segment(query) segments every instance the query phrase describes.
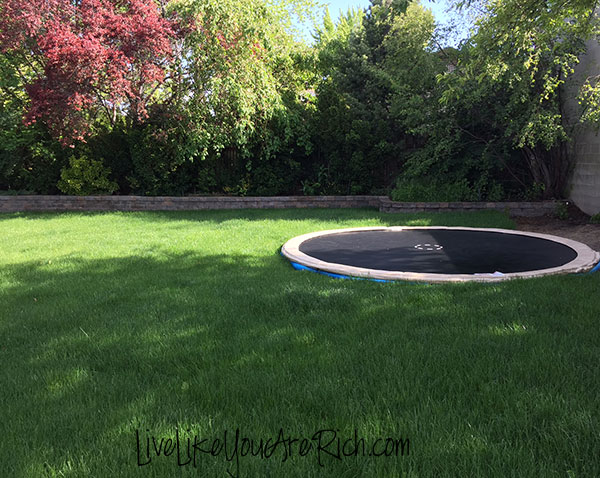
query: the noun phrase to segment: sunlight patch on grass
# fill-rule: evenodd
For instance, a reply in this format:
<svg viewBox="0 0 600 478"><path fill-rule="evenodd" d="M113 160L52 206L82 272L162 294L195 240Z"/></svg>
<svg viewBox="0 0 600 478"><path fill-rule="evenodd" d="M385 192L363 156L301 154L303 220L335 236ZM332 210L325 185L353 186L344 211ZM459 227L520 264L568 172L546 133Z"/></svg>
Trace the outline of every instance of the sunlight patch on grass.
<svg viewBox="0 0 600 478"><path fill-rule="evenodd" d="M317 340L314 334L309 332L310 333L307 333L301 334L295 337L296 342L302 345L310 345L308 346L315 344Z"/></svg>
<svg viewBox="0 0 600 478"><path fill-rule="evenodd" d="M530 332L530 331L526 325L514 322L513 323L491 326L489 328L490 332L495 335L501 336L520 335Z"/></svg>
<svg viewBox="0 0 600 478"><path fill-rule="evenodd" d="M410 220L405 223L407 224L405 225L414 227L421 226L429 226L433 225L431 219L416 219L414 220Z"/></svg>
<svg viewBox="0 0 600 478"><path fill-rule="evenodd" d="M77 387L89 379L89 374L88 370L80 367L76 367L69 370L59 372L57 377L48 377L47 380L48 381L47 390L52 398L60 398L69 392L73 391Z"/></svg>

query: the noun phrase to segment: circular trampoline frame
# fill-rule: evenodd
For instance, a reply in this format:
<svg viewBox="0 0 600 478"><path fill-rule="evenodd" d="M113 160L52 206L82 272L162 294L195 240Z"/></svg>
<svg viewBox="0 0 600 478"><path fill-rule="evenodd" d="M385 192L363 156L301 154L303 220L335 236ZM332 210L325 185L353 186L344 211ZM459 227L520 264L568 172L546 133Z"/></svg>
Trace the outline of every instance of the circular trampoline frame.
<svg viewBox="0 0 600 478"><path fill-rule="evenodd" d="M600 260L600 254L586 245L576 241L556 236L530 232L490 228L449 227L439 226L429 227L425 226L394 226L390 227L364 227L329 230L314 232L295 237L286 242L281 249L281 253L292 262L309 269L334 275L388 281L394 281L398 280L434 283L475 281L476 282L495 282L519 278L528 278L559 274L582 273L592 270ZM455 274L427 273L407 271L395 271L371 269L323 261L299 251L301 244L305 241L323 236L342 233L369 231L390 231L399 232L404 230L454 230L492 232L532 237L548 240L567 246L575 251L577 255L573 260L561 266L550 268L502 274Z"/></svg>

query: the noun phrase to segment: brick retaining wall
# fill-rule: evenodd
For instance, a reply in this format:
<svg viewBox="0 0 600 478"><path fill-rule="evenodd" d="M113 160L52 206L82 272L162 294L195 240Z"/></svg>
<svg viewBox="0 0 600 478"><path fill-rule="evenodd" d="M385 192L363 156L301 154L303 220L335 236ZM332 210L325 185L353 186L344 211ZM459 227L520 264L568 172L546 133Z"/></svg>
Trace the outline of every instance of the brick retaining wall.
<svg viewBox="0 0 600 478"><path fill-rule="evenodd" d="M104 196L18 195L16 196L0 196L0 212L51 211L154 211L187 210L244 209L324 208L376 208L384 212L438 212L488 210L506 211L513 216L539 216L555 213L558 203L554 201L538 202L452 202L429 203L409 202L394 202L384 196L291 196L269 197L170 197L118 196Z"/></svg>

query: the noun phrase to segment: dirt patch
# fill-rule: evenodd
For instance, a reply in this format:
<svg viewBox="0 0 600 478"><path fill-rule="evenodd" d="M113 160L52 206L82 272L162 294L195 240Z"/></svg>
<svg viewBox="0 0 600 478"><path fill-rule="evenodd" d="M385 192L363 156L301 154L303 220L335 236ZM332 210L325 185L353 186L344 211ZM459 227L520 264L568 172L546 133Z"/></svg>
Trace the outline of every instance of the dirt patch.
<svg viewBox="0 0 600 478"><path fill-rule="evenodd" d="M568 215L568 219L560 219L554 216L530 217L524 217L512 218L516 223L519 230L549 234L563 237L584 243L596 251L600 251L600 224L589 224L590 217L581 211L575 206L571 204L567 208Z"/></svg>

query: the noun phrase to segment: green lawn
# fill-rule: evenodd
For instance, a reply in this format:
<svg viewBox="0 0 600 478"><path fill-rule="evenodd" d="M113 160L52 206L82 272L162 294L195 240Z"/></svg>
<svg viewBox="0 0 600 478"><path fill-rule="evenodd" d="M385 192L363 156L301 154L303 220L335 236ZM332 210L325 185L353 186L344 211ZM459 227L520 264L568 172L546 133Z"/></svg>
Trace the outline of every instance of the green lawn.
<svg viewBox="0 0 600 478"><path fill-rule="evenodd" d="M511 227L512 223L501 214L407 215L382 214L369 210L293 210L160 213L0 214L0 475L10 477L134 476L271 477L600 477L600 274L555 277L495 284L434 285L338 280L312 273L295 271L278 251L288 238L315 230L368 225L455 225ZM187 461L186 443L197 436L204 451L215 445L215 456L197 450L194 462L178 467L176 452L164 457L165 438L174 437L179 428L181 462ZM405 444L404 456L366 456L372 449L381 454L387 436ZM241 437L253 438L256 453L260 439L272 439L266 456L246 456L249 442ZM338 438L349 457L334 458ZM222 439L227 431L228 449L219 450L213 439ZM274 444L282 428L284 438L307 440ZM237 457L232 453L236 429L240 432ZM155 437L160 457L150 440L150 457L146 452L149 437Z"/></svg>

